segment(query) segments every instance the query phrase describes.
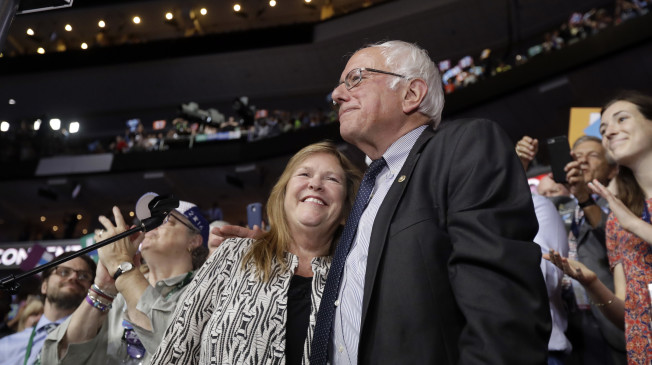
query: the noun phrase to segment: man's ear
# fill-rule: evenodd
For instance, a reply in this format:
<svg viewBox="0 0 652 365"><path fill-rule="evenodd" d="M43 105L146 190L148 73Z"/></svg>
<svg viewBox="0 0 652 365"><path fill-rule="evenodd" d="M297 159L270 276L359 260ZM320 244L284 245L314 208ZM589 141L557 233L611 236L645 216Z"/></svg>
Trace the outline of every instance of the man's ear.
<svg viewBox="0 0 652 365"><path fill-rule="evenodd" d="M48 279L47 279L42 282L41 289L41 293L44 297L46 296L48 284L47 281L49 278L48 276Z"/></svg>
<svg viewBox="0 0 652 365"><path fill-rule="evenodd" d="M415 112L419 107L421 103L425 97L428 91L428 87L423 79L413 79L408 82L408 86L405 90L403 102L403 113L408 114Z"/></svg>

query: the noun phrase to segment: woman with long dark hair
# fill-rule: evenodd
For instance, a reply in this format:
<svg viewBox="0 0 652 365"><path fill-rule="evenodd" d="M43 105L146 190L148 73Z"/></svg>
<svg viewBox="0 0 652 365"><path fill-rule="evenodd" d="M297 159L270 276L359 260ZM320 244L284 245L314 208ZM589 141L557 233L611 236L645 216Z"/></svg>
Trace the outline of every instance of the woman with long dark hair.
<svg viewBox="0 0 652 365"><path fill-rule="evenodd" d="M611 321L625 329L628 363L646 365L652 364L652 335L651 294L648 285L652 283L652 225L650 221L650 207L652 203L652 98L637 92L623 92L603 106L600 128L603 146L619 165L619 173L616 179L617 195L613 193L597 181L589 182L589 187L608 201L611 211L606 228L606 233L609 261L614 273L615 294L599 281L594 273L578 262L561 257L554 251L547 258L581 283L586 289L594 305L600 308Z"/></svg>

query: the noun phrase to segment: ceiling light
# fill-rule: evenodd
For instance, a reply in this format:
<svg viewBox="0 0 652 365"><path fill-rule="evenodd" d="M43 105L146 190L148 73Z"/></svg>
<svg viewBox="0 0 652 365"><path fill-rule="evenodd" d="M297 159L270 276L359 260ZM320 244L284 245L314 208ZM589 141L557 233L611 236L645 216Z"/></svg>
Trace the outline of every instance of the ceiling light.
<svg viewBox="0 0 652 365"><path fill-rule="evenodd" d="M84 228L82 231L82 234L85 235L88 233L88 230Z"/></svg>
<svg viewBox="0 0 652 365"><path fill-rule="evenodd" d="M35 131L38 131L40 129L41 121L42 120L39 119L35 120L33 126Z"/></svg>
<svg viewBox="0 0 652 365"><path fill-rule="evenodd" d="M136 214L132 211L130 211L129 214L130 217L132 217Z"/></svg>
<svg viewBox="0 0 652 365"><path fill-rule="evenodd" d="M165 18L168 20L172 20L173 18L173 14L171 12L167 12L165 15Z"/></svg>
<svg viewBox="0 0 652 365"><path fill-rule="evenodd" d="M235 12L239 12L241 10L241 6L240 5L236 3L233 7L233 8Z"/></svg>
<svg viewBox="0 0 652 365"><path fill-rule="evenodd" d="M58 227L56 225L52 227L52 229L54 232L58 231Z"/></svg>
<svg viewBox="0 0 652 365"><path fill-rule="evenodd" d="M201 10L200 8L200 13L201 15L205 15L207 14L207 10L206 8L202 8Z"/></svg>
<svg viewBox="0 0 652 365"><path fill-rule="evenodd" d="M69 132L72 133L77 133L79 130L80 126L79 122L75 121L74 121L69 124Z"/></svg>
<svg viewBox="0 0 652 365"><path fill-rule="evenodd" d="M72 31L72 26L70 24L66 24L65 26L65 30L69 32Z"/></svg>
<svg viewBox="0 0 652 365"><path fill-rule="evenodd" d="M0 122L0 131L3 132L7 132L9 129L9 123L7 121L4 121Z"/></svg>
<svg viewBox="0 0 652 365"><path fill-rule="evenodd" d="M61 123L60 119L56 118L52 118L54 119L50 119L49 123L52 130L56 130L55 131L60 129Z"/></svg>
<svg viewBox="0 0 652 365"><path fill-rule="evenodd" d="M37 53L42 54L46 53L45 52L44 48L40 47L37 49Z"/></svg>
<svg viewBox="0 0 652 365"><path fill-rule="evenodd" d="M98 23L98 25L100 28L104 28L106 25L106 23L102 20L101 19Z"/></svg>
<svg viewBox="0 0 652 365"><path fill-rule="evenodd" d="M133 23L138 24L142 21L141 20L140 17L136 16L134 16L133 19Z"/></svg>
<svg viewBox="0 0 652 365"><path fill-rule="evenodd" d="M86 44L84 41L81 45L81 48L85 50L86 49L88 48L87 42Z"/></svg>
<svg viewBox="0 0 652 365"><path fill-rule="evenodd" d="M9 105L15 105L16 103L15 99L9 99L8 101Z"/></svg>
<svg viewBox="0 0 652 365"><path fill-rule="evenodd" d="M26 34L30 36L32 36L36 33L30 28L29 27L26 31Z"/></svg>
<svg viewBox="0 0 652 365"><path fill-rule="evenodd" d="M40 219L41 222L45 222L46 221L46 217L45 216L41 216Z"/></svg>
<svg viewBox="0 0 652 365"><path fill-rule="evenodd" d="M275 0L270 0L269 2L269 6L271 7L275 7L277 3L276 2Z"/></svg>
<svg viewBox="0 0 652 365"><path fill-rule="evenodd" d="M307 3L311 3L311 0L304 0L306 4Z"/></svg>
<svg viewBox="0 0 652 365"><path fill-rule="evenodd" d="M81 214L77 214L76 218L78 219L76 220L82 220L83 216Z"/></svg>

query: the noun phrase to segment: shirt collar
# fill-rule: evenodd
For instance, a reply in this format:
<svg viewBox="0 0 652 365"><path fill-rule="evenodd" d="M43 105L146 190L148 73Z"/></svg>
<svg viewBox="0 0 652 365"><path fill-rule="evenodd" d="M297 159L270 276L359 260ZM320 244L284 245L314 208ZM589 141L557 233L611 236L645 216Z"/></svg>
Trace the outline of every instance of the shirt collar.
<svg viewBox="0 0 652 365"><path fill-rule="evenodd" d="M391 145L383 155L390 173L390 178L398 174L409 154L409 153L419 137L428 125L423 125L416 128L402 136ZM368 157L366 161L371 161Z"/></svg>
<svg viewBox="0 0 652 365"><path fill-rule="evenodd" d="M188 274L187 272L180 275L175 276L164 279L161 280L157 282L157 287L163 287L161 286L169 287L173 287L180 283Z"/></svg>
<svg viewBox="0 0 652 365"><path fill-rule="evenodd" d="M67 319L70 315L66 316L55 321L52 321L45 317L47 316L43 315L42 315L36 325L37 330L48 324L53 323L60 324Z"/></svg>

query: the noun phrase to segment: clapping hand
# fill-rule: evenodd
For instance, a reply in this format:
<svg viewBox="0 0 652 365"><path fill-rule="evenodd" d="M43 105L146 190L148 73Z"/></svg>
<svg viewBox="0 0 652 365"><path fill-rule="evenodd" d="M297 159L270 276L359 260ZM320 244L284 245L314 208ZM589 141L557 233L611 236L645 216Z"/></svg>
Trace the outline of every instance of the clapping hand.
<svg viewBox="0 0 652 365"><path fill-rule="evenodd" d="M610 209L618 220L619 224L625 229L631 232L634 225L641 219L638 217L625 206L625 204L603 185L599 181L594 179L593 181L588 184L592 191L607 200Z"/></svg>
<svg viewBox="0 0 652 365"><path fill-rule="evenodd" d="M581 283L582 285L586 286L588 285L597 279L597 275L583 264L581 262L563 257L559 253L554 250L550 250L549 254L544 254L543 258L549 261L559 268L567 275Z"/></svg>

